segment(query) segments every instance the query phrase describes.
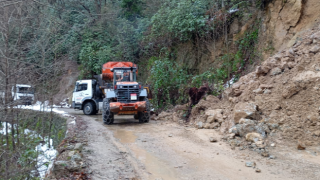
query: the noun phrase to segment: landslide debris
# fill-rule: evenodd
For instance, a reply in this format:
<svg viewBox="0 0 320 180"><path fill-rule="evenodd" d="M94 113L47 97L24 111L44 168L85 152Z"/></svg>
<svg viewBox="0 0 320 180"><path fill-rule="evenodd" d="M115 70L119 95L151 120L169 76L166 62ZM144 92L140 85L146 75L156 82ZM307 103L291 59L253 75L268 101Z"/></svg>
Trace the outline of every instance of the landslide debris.
<svg viewBox="0 0 320 180"><path fill-rule="evenodd" d="M223 140L227 141L232 147L240 147L240 149L244 149L248 148L258 152L263 156L269 157L268 151L267 147L276 142L289 142L295 144L297 148L302 150L310 146L319 145L320 129L320 119L319 119L320 107L320 26L305 33L293 46L282 51L267 59L252 72L242 77L229 88L224 91L221 99L211 95L201 99L192 109L191 114L189 118L190 124L200 129L215 129L225 134ZM165 120L179 122L183 122L188 104L174 108L171 112L163 112L154 118L157 120Z"/></svg>

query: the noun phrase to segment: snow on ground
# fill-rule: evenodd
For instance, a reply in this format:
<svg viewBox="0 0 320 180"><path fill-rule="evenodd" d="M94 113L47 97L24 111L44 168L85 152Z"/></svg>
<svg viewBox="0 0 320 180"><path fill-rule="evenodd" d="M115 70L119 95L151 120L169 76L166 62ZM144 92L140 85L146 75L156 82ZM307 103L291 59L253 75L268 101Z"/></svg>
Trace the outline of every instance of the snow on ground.
<svg viewBox="0 0 320 180"><path fill-rule="evenodd" d="M43 178L45 175L48 169L49 169L52 167L53 161L57 155L59 153L53 147L53 140L51 139L48 141L48 138L45 138L45 142L47 142L49 143L41 144L41 143L36 147L36 151L39 151L40 153L38 157L37 158L37 168L41 178ZM49 146L50 143L50 148Z"/></svg>
<svg viewBox="0 0 320 180"><path fill-rule="evenodd" d="M232 78L223 85L225 87L223 88L227 88L231 87L235 80L235 76L232 77Z"/></svg>
<svg viewBox="0 0 320 180"><path fill-rule="evenodd" d="M13 108L15 108L26 109L38 111L50 112L52 109L52 111L63 115L68 113L65 112L57 109L58 107L62 107L60 106L55 106L57 105L51 106L49 105L49 101L42 102L38 101L35 104L31 105L18 105Z"/></svg>
<svg viewBox="0 0 320 180"><path fill-rule="evenodd" d="M48 169L52 167L53 160L54 160L58 152L54 149L53 145L53 141L51 138L49 141L48 137L45 137L45 143L41 143L35 147L35 150L39 152L39 156L37 158L37 169L40 174L40 176L42 179L45 175ZM76 124L76 120L75 122L76 117L70 115L64 111L58 109L59 106L54 105L53 107L49 106L49 101L42 102L38 101L35 104L31 105L20 105L13 107L15 108L26 109L30 110L48 112L52 111L56 113L60 114L65 117L70 117L74 119L70 124ZM36 132L25 128L24 132L26 135L35 137L39 137L43 138ZM6 133L6 129L5 122L1 122L0 125L0 134L4 134ZM8 133L11 132L12 125L8 122ZM64 106L69 107L68 105L63 105L64 108Z"/></svg>

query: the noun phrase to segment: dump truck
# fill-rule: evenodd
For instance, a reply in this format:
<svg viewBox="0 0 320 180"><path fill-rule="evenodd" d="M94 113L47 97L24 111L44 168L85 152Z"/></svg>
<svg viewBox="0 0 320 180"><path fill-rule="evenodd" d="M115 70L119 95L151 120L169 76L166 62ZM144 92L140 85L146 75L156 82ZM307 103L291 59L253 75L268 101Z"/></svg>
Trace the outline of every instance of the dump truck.
<svg viewBox="0 0 320 180"><path fill-rule="evenodd" d="M149 98L151 98L150 90L148 86L144 86L140 83L137 82L138 66L131 62L107 62L102 67L102 73L95 76L95 79L77 81L74 89L72 101L72 107L75 109L83 110L84 114L91 115L98 113L98 111L102 111L103 120L105 124L109 125L114 122L114 115L134 115L134 118L139 120L140 123L145 123L149 122L150 116L150 105Z"/></svg>
<svg viewBox="0 0 320 180"><path fill-rule="evenodd" d="M32 104L34 101L34 89L31 85L23 84L15 84L11 89L11 96L14 103L14 105L32 105ZM1 98L4 104L5 93L4 91L0 91L0 100Z"/></svg>

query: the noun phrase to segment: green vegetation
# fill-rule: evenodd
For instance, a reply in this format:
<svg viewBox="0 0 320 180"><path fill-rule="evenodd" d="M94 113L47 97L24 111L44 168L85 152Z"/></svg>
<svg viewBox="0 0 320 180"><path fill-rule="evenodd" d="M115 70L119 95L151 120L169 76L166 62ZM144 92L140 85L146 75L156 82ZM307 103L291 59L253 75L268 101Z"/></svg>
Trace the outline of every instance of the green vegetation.
<svg viewBox="0 0 320 180"><path fill-rule="evenodd" d="M245 23L254 17L254 11L262 9L269 0L252 1L248 0L123 0L116 1L84 0L49 1L42 0L33 2L32 6L28 4L24 7L36 7L27 12L32 17L25 31L19 30L20 25L14 25L16 29L12 41L12 47L17 40L19 32L23 32L21 42L27 46L22 46L16 50L24 53L19 56L37 65L40 75L52 73L59 76L60 72L47 72L49 68L45 68L45 65L50 65L62 59L77 61L80 66L79 70L81 74L79 78L90 78L101 72L101 66L105 63L111 61L130 61L138 64L140 69L140 78L149 83L156 95L155 101L159 101L159 107L163 107L163 102L176 104L186 102L186 90L190 85L198 87L206 83L211 87L216 87L213 94L219 94L221 85L232 78L236 80L247 65L251 64L257 56L254 47L257 41L259 32L259 23L249 28L237 42L232 42L229 32L230 25L235 18ZM199 74L191 74L187 72L191 65L176 64L177 57L181 57L181 51L177 50L182 43L192 44L192 53L197 54L191 59L186 59L182 61L190 61L199 62L200 55L205 49L204 44L214 44L218 41L222 41L222 55L217 56L213 67L207 67ZM169 73L161 72L157 68L169 71ZM164 48L167 55L163 55ZM162 100L159 96L167 98ZM171 92L176 92L174 97ZM208 57L212 55L207 52Z"/></svg>
<svg viewBox="0 0 320 180"><path fill-rule="evenodd" d="M151 82L153 89L153 94L155 95L153 101L154 106L158 109L162 109L171 104L186 103L188 99L186 91L188 87L188 83L191 77L183 67L175 64L173 61L166 57L164 58L160 58L152 57L149 61L151 66L150 75L147 82Z"/></svg>
<svg viewBox="0 0 320 180"><path fill-rule="evenodd" d="M66 129L66 120L59 115L55 114L40 112L35 113L34 111L24 110L18 110L18 109L11 112L17 117L12 128L12 124L0 123L0 128L1 130L8 126L8 133L11 135L4 139L6 131L0 131L0 150L5 156L0 157L0 173L1 177L8 177L5 179L38 179L32 171L37 173L37 169L41 166L49 166L48 162L43 162L46 163L41 165L37 159L40 155L49 158L51 158L46 156L46 152L42 151L39 145L44 145L56 148L65 137Z"/></svg>

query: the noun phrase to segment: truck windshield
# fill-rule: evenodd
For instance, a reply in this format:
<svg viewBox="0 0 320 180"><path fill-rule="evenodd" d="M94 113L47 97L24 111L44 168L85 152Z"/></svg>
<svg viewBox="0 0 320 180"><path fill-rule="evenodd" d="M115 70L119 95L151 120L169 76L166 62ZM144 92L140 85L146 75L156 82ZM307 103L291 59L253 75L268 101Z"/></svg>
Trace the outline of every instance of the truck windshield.
<svg viewBox="0 0 320 180"><path fill-rule="evenodd" d="M115 82L131 82L135 81L136 78L135 73L134 73L130 70L114 70L114 78Z"/></svg>
<svg viewBox="0 0 320 180"><path fill-rule="evenodd" d="M34 89L31 87L17 87L17 93L32 94L34 94Z"/></svg>

